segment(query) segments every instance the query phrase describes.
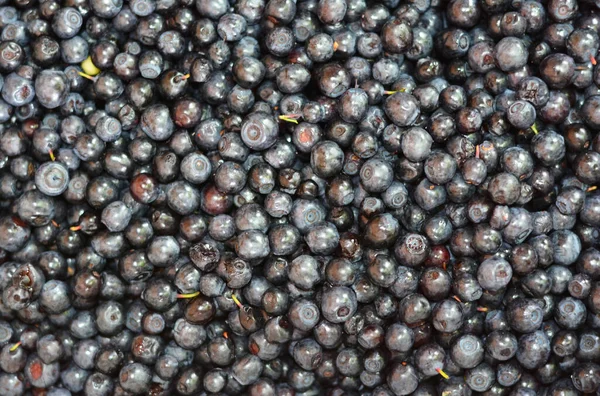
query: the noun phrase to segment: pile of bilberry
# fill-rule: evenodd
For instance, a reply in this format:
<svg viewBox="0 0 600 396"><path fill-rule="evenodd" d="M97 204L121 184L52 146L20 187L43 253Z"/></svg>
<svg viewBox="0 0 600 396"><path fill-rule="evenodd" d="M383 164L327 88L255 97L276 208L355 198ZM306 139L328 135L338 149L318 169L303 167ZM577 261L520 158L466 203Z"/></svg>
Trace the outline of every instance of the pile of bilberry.
<svg viewBox="0 0 600 396"><path fill-rule="evenodd" d="M600 0L0 0L0 395L64 396L68 395L433 396L568 396L600 394L600 133Z"/></svg>

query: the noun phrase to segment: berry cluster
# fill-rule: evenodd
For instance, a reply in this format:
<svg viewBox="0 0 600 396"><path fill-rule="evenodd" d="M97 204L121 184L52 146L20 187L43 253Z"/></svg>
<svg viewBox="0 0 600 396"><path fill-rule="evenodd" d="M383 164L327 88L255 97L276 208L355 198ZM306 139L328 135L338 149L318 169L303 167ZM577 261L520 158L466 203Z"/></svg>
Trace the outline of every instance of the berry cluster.
<svg viewBox="0 0 600 396"><path fill-rule="evenodd" d="M429 396L571 396L600 393L600 98L600 0L107 0L0 0L0 395L72 395Z"/></svg>

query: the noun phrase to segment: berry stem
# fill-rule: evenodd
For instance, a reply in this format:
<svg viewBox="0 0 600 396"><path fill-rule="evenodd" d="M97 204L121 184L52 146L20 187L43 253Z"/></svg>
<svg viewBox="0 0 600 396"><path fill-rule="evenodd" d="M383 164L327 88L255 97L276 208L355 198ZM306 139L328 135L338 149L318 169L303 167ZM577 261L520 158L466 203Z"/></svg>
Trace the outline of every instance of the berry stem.
<svg viewBox="0 0 600 396"><path fill-rule="evenodd" d="M78 72L79 75L90 80L95 82L96 81L96 77L94 77L88 74L82 72Z"/></svg>
<svg viewBox="0 0 600 396"><path fill-rule="evenodd" d="M100 73L101 71L100 69L96 67L92 60L91 56L89 56L81 63L81 67L84 73L90 76L94 76Z"/></svg>
<svg viewBox="0 0 600 396"><path fill-rule="evenodd" d="M190 299L195 297L199 295L200 293L201 292L197 291L196 292L184 294L177 294L177 298L180 299Z"/></svg>
<svg viewBox="0 0 600 396"><path fill-rule="evenodd" d="M239 308L242 308L243 306L242 304L238 299L235 294L232 294L231 296L233 300Z"/></svg>
<svg viewBox="0 0 600 396"><path fill-rule="evenodd" d="M438 368L436 368L436 370L444 379L448 380L450 378L442 369Z"/></svg>
<svg viewBox="0 0 600 396"><path fill-rule="evenodd" d="M536 134L537 136L538 132L538 131L536 123L534 123L531 127L531 128L535 135Z"/></svg>
<svg viewBox="0 0 600 396"><path fill-rule="evenodd" d="M398 90L392 90L394 91L389 90L385 90L384 93L384 95L392 95L399 92L405 92L405 90L406 89L402 88Z"/></svg>
<svg viewBox="0 0 600 396"><path fill-rule="evenodd" d="M298 121L292 117L297 115L280 115L278 118L283 121L293 123L298 124Z"/></svg>

